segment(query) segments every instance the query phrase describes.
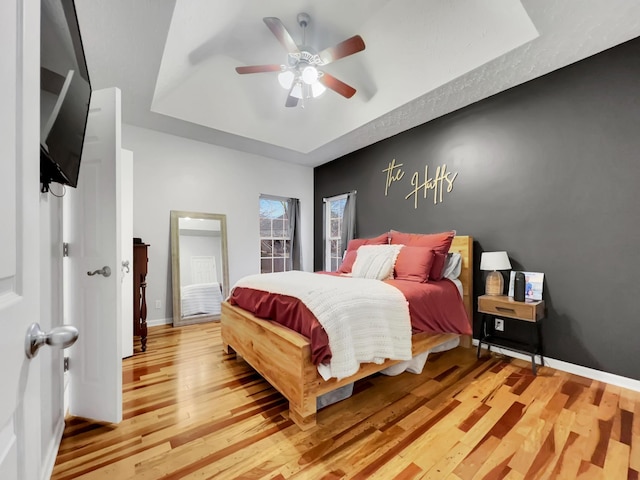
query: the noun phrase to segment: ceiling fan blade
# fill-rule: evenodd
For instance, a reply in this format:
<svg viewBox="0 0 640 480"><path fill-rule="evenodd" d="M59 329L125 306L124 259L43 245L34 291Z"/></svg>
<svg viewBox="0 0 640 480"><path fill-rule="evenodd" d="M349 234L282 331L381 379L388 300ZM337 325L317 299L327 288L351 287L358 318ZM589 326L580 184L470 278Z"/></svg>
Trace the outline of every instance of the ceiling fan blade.
<svg viewBox="0 0 640 480"><path fill-rule="evenodd" d="M264 17L263 20L268 27L287 51L289 53L300 53L297 45L288 31L281 21L281 20L276 17Z"/></svg>
<svg viewBox="0 0 640 480"><path fill-rule="evenodd" d="M365 49L365 44L363 40L358 34L332 47L327 48L323 50L318 54L324 65L337 60L361 51Z"/></svg>
<svg viewBox="0 0 640 480"><path fill-rule="evenodd" d="M327 73L323 71L323 75L319 77L319 81L326 87L333 90L346 98L350 98L356 93L356 89Z"/></svg>
<svg viewBox="0 0 640 480"><path fill-rule="evenodd" d="M281 65L270 64L272 65L262 65L244 66L236 67L236 72L239 74L246 74L268 72L279 72L282 70Z"/></svg>
<svg viewBox="0 0 640 480"><path fill-rule="evenodd" d="M299 99L290 95L287 98L285 105L285 107L296 107Z"/></svg>
<svg viewBox="0 0 640 480"><path fill-rule="evenodd" d="M296 86L296 82L293 82L289 90L287 98L285 105L285 107L296 107L298 103L298 98L293 96L292 93L294 89Z"/></svg>

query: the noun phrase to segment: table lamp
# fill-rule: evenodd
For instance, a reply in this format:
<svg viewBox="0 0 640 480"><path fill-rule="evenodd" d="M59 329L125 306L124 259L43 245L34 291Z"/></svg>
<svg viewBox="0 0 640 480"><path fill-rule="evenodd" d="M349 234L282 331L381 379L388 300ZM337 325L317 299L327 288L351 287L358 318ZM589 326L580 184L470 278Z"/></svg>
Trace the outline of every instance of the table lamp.
<svg viewBox="0 0 640 480"><path fill-rule="evenodd" d="M486 276L485 291L485 295L502 295L503 293L504 282L502 274L497 270L511 270L511 265L506 251L499 251L495 252L485 252L481 254L480 270L491 272Z"/></svg>

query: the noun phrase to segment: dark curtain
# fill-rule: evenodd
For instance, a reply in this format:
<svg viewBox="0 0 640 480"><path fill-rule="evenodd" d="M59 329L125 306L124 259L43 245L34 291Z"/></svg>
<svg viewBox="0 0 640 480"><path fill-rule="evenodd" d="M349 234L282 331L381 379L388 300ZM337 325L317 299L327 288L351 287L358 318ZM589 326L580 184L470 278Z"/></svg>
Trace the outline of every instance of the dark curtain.
<svg viewBox="0 0 640 480"><path fill-rule="evenodd" d="M299 199L293 198L288 199L289 216L289 229L291 237L290 247L291 249L291 253L288 259L288 263L287 270L301 270L301 261L300 222L300 210Z"/></svg>

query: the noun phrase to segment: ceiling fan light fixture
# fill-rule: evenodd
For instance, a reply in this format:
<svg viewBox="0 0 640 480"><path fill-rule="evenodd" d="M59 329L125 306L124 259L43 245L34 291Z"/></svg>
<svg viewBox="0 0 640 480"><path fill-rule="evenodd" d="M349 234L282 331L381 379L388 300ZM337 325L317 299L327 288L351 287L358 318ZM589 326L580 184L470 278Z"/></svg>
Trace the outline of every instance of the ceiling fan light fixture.
<svg viewBox="0 0 640 480"><path fill-rule="evenodd" d="M278 80L280 84L284 89L289 90L291 87L293 83L295 76L293 72L289 70L287 70L278 74Z"/></svg>
<svg viewBox="0 0 640 480"><path fill-rule="evenodd" d="M312 96L315 98L319 96L326 91L326 87L319 82L317 82L312 85L311 84Z"/></svg>
<svg viewBox="0 0 640 480"><path fill-rule="evenodd" d="M290 93L290 96L300 99L304 98L303 97L302 90L302 86L300 82L297 82L293 87Z"/></svg>
<svg viewBox="0 0 640 480"><path fill-rule="evenodd" d="M311 85L317 83L319 74L316 67L308 65L303 68L301 76L304 83Z"/></svg>

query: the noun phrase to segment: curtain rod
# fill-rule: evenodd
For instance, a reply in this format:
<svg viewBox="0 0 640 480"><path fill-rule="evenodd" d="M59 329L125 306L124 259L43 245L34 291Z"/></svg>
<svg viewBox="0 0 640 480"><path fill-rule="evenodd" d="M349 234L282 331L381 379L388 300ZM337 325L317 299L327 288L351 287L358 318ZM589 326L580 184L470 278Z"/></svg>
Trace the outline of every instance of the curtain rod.
<svg viewBox="0 0 640 480"><path fill-rule="evenodd" d="M340 194L334 195L330 197L323 197L323 202L327 202L330 198L334 198L346 195L348 196L350 194L357 194L357 190L354 190Z"/></svg>

